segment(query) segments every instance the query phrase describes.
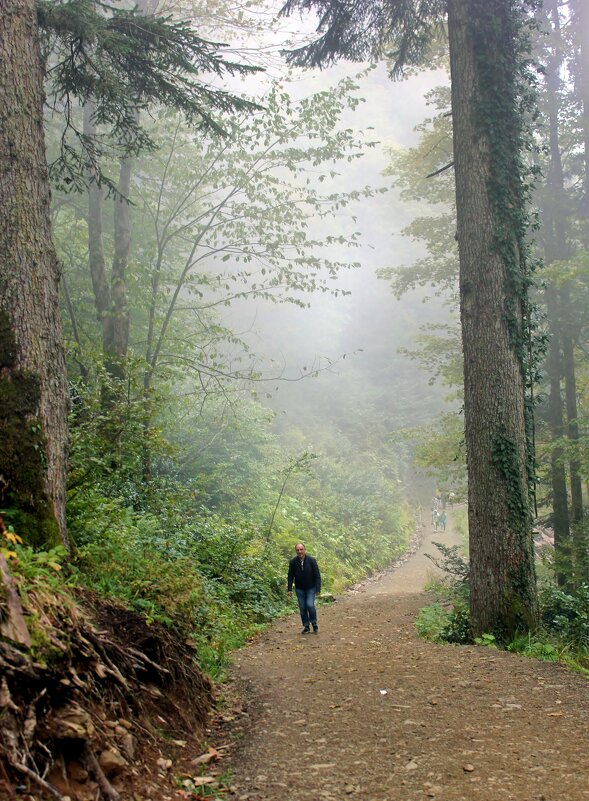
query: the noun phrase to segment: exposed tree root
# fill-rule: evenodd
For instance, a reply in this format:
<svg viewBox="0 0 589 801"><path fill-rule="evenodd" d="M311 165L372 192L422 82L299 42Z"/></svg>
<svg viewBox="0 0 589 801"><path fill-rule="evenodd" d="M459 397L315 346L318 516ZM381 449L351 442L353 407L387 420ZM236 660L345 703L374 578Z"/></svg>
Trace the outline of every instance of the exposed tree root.
<svg viewBox="0 0 589 801"><path fill-rule="evenodd" d="M59 801L63 801L64 797L60 791L32 770L23 765L17 763L11 762L12 767L23 774L35 784L39 786L47 793ZM113 799L113 801L120 801L117 799Z"/></svg>
<svg viewBox="0 0 589 801"><path fill-rule="evenodd" d="M103 771L96 757L90 748L86 745L84 749L84 761L87 765L90 772L94 775L104 798L108 801L120 801L120 794L111 785Z"/></svg>
<svg viewBox="0 0 589 801"><path fill-rule="evenodd" d="M0 643L0 786L9 788L1 797L16 797L16 787L28 782L33 798L77 799L101 796L104 801L120 801L122 795L114 784L123 780L137 756L137 739L132 732L149 731L152 737L149 747L158 742L157 728L166 728L174 737L186 731L202 731L213 703L213 686L196 664L193 651L179 636L157 624L148 625L140 615L87 592L79 594L77 602L64 594L63 599L29 591L22 606L18 596L5 592L0 601L0 617L4 622ZM10 576L3 572L3 587L10 583ZM75 793L78 786L85 791L79 796Z"/></svg>

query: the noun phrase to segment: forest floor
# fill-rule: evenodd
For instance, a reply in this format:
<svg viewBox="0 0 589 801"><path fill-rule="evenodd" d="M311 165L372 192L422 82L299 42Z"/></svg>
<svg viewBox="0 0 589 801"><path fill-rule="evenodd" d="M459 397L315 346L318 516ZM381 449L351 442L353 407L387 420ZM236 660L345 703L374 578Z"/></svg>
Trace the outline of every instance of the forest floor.
<svg viewBox="0 0 589 801"><path fill-rule="evenodd" d="M413 625L419 609L429 602L422 589L436 571L425 553L438 554L431 540L451 545L457 541L451 522L445 533L425 529L423 540L416 553L400 567L374 581L364 583L334 602L319 608L319 634L302 636L298 614L279 621L234 657L234 680L246 702L246 711L234 725L236 741L231 762L231 797L241 801L376 801L582 801L589 798L589 682L559 666L484 647L437 645L419 638Z"/></svg>

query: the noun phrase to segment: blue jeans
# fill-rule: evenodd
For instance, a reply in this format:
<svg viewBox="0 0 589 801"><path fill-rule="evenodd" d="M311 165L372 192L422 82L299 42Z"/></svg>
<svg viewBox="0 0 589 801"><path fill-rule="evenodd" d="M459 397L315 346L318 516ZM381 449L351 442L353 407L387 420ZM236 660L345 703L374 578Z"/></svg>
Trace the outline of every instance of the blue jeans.
<svg viewBox="0 0 589 801"><path fill-rule="evenodd" d="M303 627L308 628L310 624L317 626L317 614L315 606L315 599L316 589L314 587L309 589L303 589L295 588Z"/></svg>

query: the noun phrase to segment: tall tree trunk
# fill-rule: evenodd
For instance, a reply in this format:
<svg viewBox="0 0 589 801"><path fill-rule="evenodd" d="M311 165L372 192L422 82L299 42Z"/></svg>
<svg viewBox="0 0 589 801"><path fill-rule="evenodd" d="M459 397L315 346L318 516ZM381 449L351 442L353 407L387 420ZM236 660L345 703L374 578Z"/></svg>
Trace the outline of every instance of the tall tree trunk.
<svg viewBox="0 0 589 801"><path fill-rule="evenodd" d="M560 291L563 323L563 362L565 385L565 399L567 418L567 433L573 447L573 455L581 446L578 419L577 388L574 345L575 328L570 293L570 283L566 281ZM589 568L588 537L583 522L583 504L581 468L579 457L574 455L569 462L569 472L571 492L571 514L573 543L574 573L577 584L589 580Z"/></svg>
<svg viewBox="0 0 589 801"><path fill-rule="evenodd" d="M565 398L567 414L567 424L569 440L580 448L578 418L576 370L575 365L573 337L570 328L574 325L570 319L572 314L570 292L570 284L566 281L561 290L561 300L563 311L563 321L565 332L563 339L563 359L565 383ZM582 483L580 473L580 461L575 458L570 461L571 505L572 519L574 523L580 522L583 517Z"/></svg>
<svg viewBox="0 0 589 801"><path fill-rule="evenodd" d="M472 632L476 635L488 631L504 641L518 629L532 628L537 622L534 557L529 496L530 484L523 359L526 338L524 328L525 279L520 254L523 235L516 218L502 220L500 213L520 213L523 207L518 145L521 133L515 93L516 61L512 13L510 0L448 0L448 10L457 213L457 238L459 243L461 316L464 356L466 446L467 450ZM492 136L493 115L501 120Z"/></svg>
<svg viewBox="0 0 589 801"><path fill-rule="evenodd" d="M0 16L0 418L0 480L2 506L15 510L19 532L27 542L47 545L60 540L67 546L65 511L68 394L58 294L60 271L51 237L49 189L43 126L43 73L34 0L3 0Z"/></svg>
<svg viewBox="0 0 589 801"><path fill-rule="evenodd" d="M571 7L573 14L573 29L576 42L577 58L575 79L578 89L578 93L581 103L581 123L583 134L584 156L584 218L589 221L589 3L585 0L572 0Z"/></svg>
<svg viewBox="0 0 589 801"><path fill-rule="evenodd" d="M125 363L128 352L129 330L129 313L127 293L127 280L126 273L128 264L131 240L130 220L128 199L130 191L133 159L129 158L121 159L118 191L121 196L116 198L114 206L114 248L112 266L111 295L112 339L106 354L108 371L119 383L126 378L126 368Z"/></svg>
<svg viewBox="0 0 589 801"><path fill-rule="evenodd" d="M111 300L110 285L106 269L103 242L103 223L102 219L103 189L97 184L93 171L88 176L88 213L87 217L89 266L93 289L95 306L101 330L103 353L105 352L112 338L112 319L110 313ZM84 108L84 135L91 141L96 135L96 127L93 120L94 106L90 101Z"/></svg>
<svg viewBox="0 0 589 801"><path fill-rule="evenodd" d="M545 246L544 251L545 265L549 266L558 260L563 260L571 256L565 228L566 202L563 170L559 138L560 86L560 74L562 67L562 46L558 5L554 0L546 0L540 12L543 26L548 33L545 83L546 109L549 131L549 152L550 158L544 190L541 194L541 200ZM562 447L553 446L551 454L551 472L553 520L557 582L562 586L571 581L573 576L566 478ZM553 438L559 441L564 435L564 420L561 387L561 378L563 374L561 317L558 292L554 286L548 286L545 293L549 329L551 337L547 362L547 370L550 382L549 409L548 420Z"/></svg>
<svg viewBox="0 0 589 801"><path fill-rule="evenodd" d="M128 203L126 199L129 195L132 170L132 158L121 159L118 191L121 196L116 198L114 205L114 243L111 276L107 273L103 239L103 216L104 192L94 179L94 175L89 173L88 198L88 213L87 217L89 265L98 320L101 326L103 363L109 380L104 385L102 391L102 405L107 414L120 400L120 387L126 375L125 363L128 351L129 329L129 316L127 296L126 273L130 249L130 224ZM84 134L90 139L96 136L96 127L93 120L94 106L90 101L84 108Z"/></svg>
<svg viewBox="0 0 589 801"><path fill-rule="evenodd" d="M567 239L566 222L569 216L566 201L564 177L559 140L559 120L560 104L558 92L562 67L562 49L558 3L554 0L545 0L546 19L551 28L551 56L547 64L546 85L550 131L549 145L550 149L550 167L547 178L546 204L548 208L545 222L547 241L547 265L556 260L566 260L572 256L572 249ZM560 304L561 308L560 331L568 428L568 436L575 446L579 447L579 430L577 422L577 398L574 347L575 328L570 300L570 285L566 281L560 292ZM569 466L571 497L571 515L573 526L573 568L577 582L587 579L587 539L580 524L583 516L582 484L578 459L571 459Z"/></svg>
<svg viewBox="0 0 589 801"><path fill-rule="evenodd" d="M571 580L572 572L570 529L566 475L563 450L561 446L552 446L550 457L551 458L552 518L554 538L557 583L563 587ZM553 439L558 440L564 436L564 421L561 388L561 374L562 366L558 320L558 292L550 285L545 292L547 311L550 329L550 342L547 363L547 372L550 383L548 410L548 421Z"/></svg>

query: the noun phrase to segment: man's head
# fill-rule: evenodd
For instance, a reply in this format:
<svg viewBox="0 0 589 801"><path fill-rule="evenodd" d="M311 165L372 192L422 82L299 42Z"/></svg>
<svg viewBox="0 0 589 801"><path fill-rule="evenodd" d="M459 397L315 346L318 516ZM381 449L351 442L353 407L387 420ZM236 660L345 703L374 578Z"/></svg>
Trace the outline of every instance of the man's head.
<svg viewBox="0 0 589 801"><path fill-rule="evenodd" d="M305 548L304 544L300 543L299 543L295 545L295 551L299 559L303 559L305 556Z"/></svg>

